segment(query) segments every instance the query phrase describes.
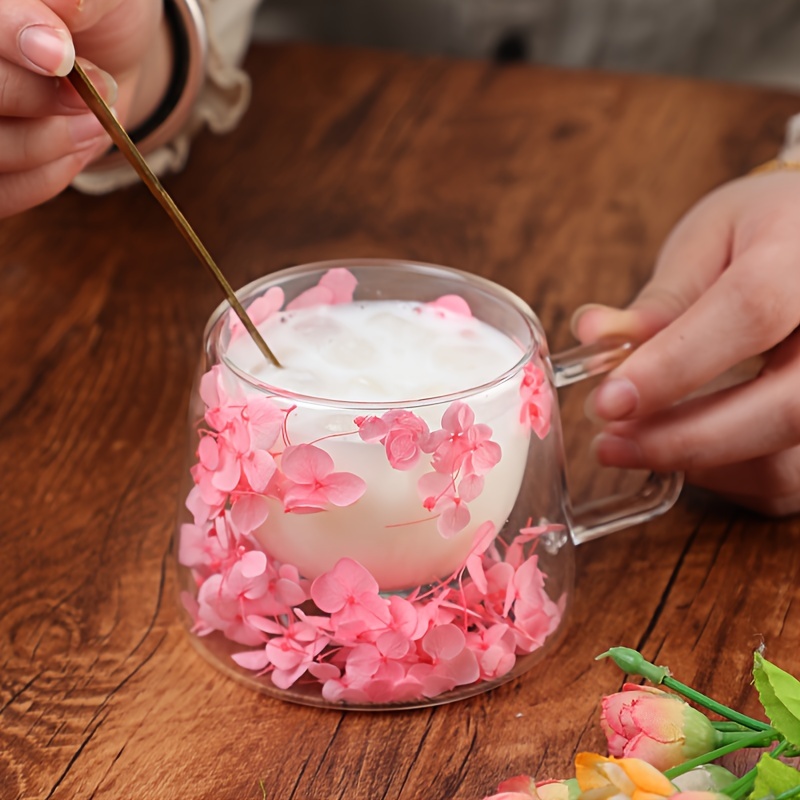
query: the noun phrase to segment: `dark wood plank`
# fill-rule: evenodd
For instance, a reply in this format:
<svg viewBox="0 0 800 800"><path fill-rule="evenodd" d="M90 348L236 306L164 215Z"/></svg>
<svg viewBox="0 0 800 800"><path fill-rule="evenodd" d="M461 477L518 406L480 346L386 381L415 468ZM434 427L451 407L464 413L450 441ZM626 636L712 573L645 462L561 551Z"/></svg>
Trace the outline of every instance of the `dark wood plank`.
<svg viewBox="0 0 800 800"><path fill-rule="evenodd" d="M261 798L260 780L274 798L475 798L489 792L500 778L525 770L543 777L568 775L575 750L603 746L595 720L599 697L621 685L621 675L609 665L593 665L593 655L617 642L637 646L703 689L753 711L755 699L747 679L752 650L763 640L772 659L791 668L800 649L799 528L796 520L769 522L689 490L669 516L578 550L578 586L567 636L556 654L516 681L481 697L431 710L370 714L304 709L257 695L218 674L197 657L179 623L170 546L184 457L184 416L204 322L218 301L216 290L144 189L133 188L102 199L67 193L45 206L0 223L0 509L0 794L4 798ZM167 183L236 286L282 266L327 258L392 255L447 264L494 278L536 307L556 349L570 345L569 313L583 301L625 303L644 281L663 236L684 210L710 188L773 156L797 99L785 94L682 80L597 74L299 46L254 49L247 62L255 81L254 105L239 129L225 138L199 137L188 169ZM578 392L564 397L563 413L575 486L595 487Z"/></svg>

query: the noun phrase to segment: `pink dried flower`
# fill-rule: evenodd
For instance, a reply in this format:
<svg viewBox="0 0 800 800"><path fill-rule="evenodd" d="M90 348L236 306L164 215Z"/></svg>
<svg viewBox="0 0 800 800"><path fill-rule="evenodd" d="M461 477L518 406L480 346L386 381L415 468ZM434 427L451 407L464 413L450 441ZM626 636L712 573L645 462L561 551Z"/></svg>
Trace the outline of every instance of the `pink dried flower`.
<svg viewBox="0 0 800 800"><path fill-rule="evenodd" d="M533 362L529 362L523 369L523 379L520 388L520 393L522 400L522 406L520 414L520 422L534 431L540 439L544 439L549 431L550 427L553 401L551 389L545 375L544 371Z"/></svg>
<svg viewBox="0 0 800 800"><path fill-rule="evenodd" d="M352 302L354 291L357 285L357 279L349 270L342 268L335 268L327 271L320 279L317 285L303 292L286 305L286 310L293 310L321 305L332 305Z"/></svg>
<svg viewBox="0 0 800 800"><path fill-rule="evenodd" d="M425 421L415 414L405 410L389 410L381 416L358 417L354 421L358 428L360 437L366 442L379 442L384 445L388 461L395 470L410 470L418 463L421 453L421 445L429 436L429 430Z"/></svg>
<svg viewBox="0 0 800 800"><path fill-rule="evenodd" d="M464 475L484 475L499 462L501 455L501 447L491 440L492 430L487 424L474 424L474 411L465 403L458 401L451 404L442 416L442 428L430 434L423 446L424 451L433 453L432 465L438 473L453 474L461 470Z"/></svg>
<svg viewBox="0 0 800 800"><path fill-rule="evenodd" d="M273 285L265 293L254 300L247 308L248 315L256 327L282 308L284 301L284 293L282 288ZM230 339L231 343L244 334L246 330L239 317L232 313L229 316Z"/></svg>
<svg viewBox="0 0 800 800"><path fill-rule="evenodd" d="M468 317L472 317L471 309L468 302L458 295L451 294L444 295L426 304L429 308L440 309L458 315Z"/></svg>
<svg viewBox="0 0 800 800"><path fill-rule="evenodd" d="M366 492L366 483L359 477L351 473L343 472L334 472L334 462L330 455L322 449L310 444L301 444L285 448L281 457L281 469L283 476L282 497L285 511L292 513L312 513L325 510L329 505L342 507L352 505Z"/></svg>

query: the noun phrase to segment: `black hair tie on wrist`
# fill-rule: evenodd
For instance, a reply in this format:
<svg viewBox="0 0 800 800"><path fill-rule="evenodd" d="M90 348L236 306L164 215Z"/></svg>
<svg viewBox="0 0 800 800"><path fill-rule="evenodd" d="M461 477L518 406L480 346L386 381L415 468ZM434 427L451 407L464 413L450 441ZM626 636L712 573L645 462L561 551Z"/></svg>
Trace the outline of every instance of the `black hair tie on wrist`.
<svg viewBox="0 0 800 800"><path fill-rule="evenodd" d="M132 140L138 143L162 125L176 107L181 98L186 87L189 72L190 50L189 38L183 21L175 3L170 0L165 0L163 12L171 34L173 46L173 68L170 82L159 105L147 119L129 133Z"/></svg>

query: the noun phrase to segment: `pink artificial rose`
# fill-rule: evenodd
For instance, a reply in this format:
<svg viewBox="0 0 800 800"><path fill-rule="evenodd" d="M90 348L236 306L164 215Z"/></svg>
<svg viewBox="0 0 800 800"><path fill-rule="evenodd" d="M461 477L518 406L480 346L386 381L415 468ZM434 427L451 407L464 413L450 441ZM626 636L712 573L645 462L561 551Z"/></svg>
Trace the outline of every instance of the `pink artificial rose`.
<svg viewBox="0 0 800 800"><path fill-rule="evenodd" d="M528 775L519 775L501 782L498 787L498 793L483 800L569 800L579 797L580 791L575 779L563 781L552 780L536 781Z"/></svg>
<svg viewBox="0 0 800 800"><path fill-rule="evenodd" d="M625 684L623 691L603 698L601 710L601 726L607 738L609 753L614 757L638 758L663 771L715 749L718 745L718 735L708 718L676 696L651 687Z"/></svg>

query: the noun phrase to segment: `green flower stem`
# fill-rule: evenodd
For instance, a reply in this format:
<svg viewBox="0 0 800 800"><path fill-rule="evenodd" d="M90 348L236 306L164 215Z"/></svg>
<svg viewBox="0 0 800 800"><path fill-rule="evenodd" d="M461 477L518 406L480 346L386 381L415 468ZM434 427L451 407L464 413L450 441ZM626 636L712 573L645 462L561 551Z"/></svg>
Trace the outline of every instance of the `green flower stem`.
<svg viewBox="0 0 800 800"><path fill-rule="evenodd" d="M764 736L772 735L771 739L766 740L768 743L781 737L779 733L773 729L769 731L762 731L742 730L741 729L734 731L716 731L716 743L717 748L740 742L744 739L748 741L752 739L754 733ZM753 745L744 745L748 747Z"/></svg>
<svg viewBox="0 0 800 800"><path fill-rule="evenodd" d="M670 676L666 676L662 681L663 685L711 711L752 730L765 732L774 730L769 724L752 718L734 710L691 688Z"/></svg>
<svg viewBox="0 0 800 800"><path fill-rule="evenodd" d="M671 780L697 767L711 762L721 757L737 750L752 747L765 746L775 740L777 734L774 730L770 729L769 733L762 731L753 732L747 736L739 737L735 741L665 771L665 776Z"/></svg>
<svg viewBox="0 0 800 800"><path fill-rule="evenodd" d="M739 800L751 791L756 777L756 769L754 768L745 774L736 781L723 789L722 793L728 795L733 800Z"/></svg>
<svg viewBox="0 0 800 800"><path fill-rule="evenodd" d="M740 724L726 720L722 721L712 721L712 725L714 729L720 732L741 732L743 731L748 732L752 730Z"/></svg>
<svg viewBox="0 0 800 800"><path fill-rule="evenodd" d="M726 794L734 800L739 800L751 791L753 785L757 774L757 768L754 767L740 778L723 789L721 793ZM784 753L790 746L788 742L783 739L770 754L773 759Z"/></svg>

